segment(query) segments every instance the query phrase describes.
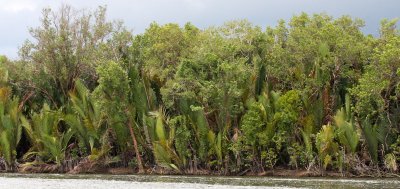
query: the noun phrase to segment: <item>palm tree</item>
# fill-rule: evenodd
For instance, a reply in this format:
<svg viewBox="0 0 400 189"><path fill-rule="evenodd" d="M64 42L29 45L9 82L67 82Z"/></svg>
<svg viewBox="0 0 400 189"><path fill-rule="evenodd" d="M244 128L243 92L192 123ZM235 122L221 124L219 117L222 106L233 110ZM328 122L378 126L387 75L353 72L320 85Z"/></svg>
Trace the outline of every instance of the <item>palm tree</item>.
<svg viewBox="0 0 400 189"><path fill-rule="evenodd" d="M17 97L11 100L2 97L0 101L0 151L6 161L6 171L10 171L14 170L16 155L17 154L16 149L21 138L22 128L21 123L21 119L23 116L19 108L19 101Z"/></svg>
<svg viewBox="0 0 400 189"><path fill-rule="evenodd" d="M353 116L350 109L350 104L349 97L347 94L346 97L345 109L343 108L339 109L334 117L334 122L337 128L337 135L341 144L352 153L355 153L359 142L360 136L355 126Z"/></svg>
<svg viewBox="0 0 400 189"><path fill-rule="evenodd" d="M100 109L92 98L88 90L80 80L75 81L75 90L69 93L71 101L71 113L67 114L63 118L70 127L72 131L76 134L80 144L85 148L88 155L91 155L99 150L105 148L102 148L102 143L101 138L106 132L105 122L104 117Z"/></svg>
<svg viewBox="0 0 400 189"><path fill-rule="evenodd" d="M154 156L157 162L157 164L163 167L172 169L177 170L179 173L181 168L183 167L182 160L175 151L173 144L175 137L175 127L169 127L169 133L166 132L165 125L169 126L168 123L169 119L166 115L165 111L161 108L155 112L151 112L151 115L156 119L155 126L155 131L156 137L154 142L153 140L153 150Z"/></svg>
<svg viewBox="0 0 400 189"><path fill-rule="evenodd" d="M68 144L74 133L72 129L67 128L65 132L60 131L60 122L63 117L61 110L55 111L51 111L48 105L46 103L39 114L35 113L32 115L32 119L31 123L24 118L22 120L23 126L32 146L28 153L24 155L26 158L32 155L36 155L41 158L42 161L47 162L52 161L59 165L65 160L65 152L67 149Z"/></svg>

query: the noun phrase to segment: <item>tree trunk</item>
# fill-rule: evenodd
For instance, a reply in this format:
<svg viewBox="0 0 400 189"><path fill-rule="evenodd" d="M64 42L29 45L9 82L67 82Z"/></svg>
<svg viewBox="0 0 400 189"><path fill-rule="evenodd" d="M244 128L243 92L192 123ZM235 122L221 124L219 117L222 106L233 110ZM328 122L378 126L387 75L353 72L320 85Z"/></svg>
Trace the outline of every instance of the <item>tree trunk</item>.
<svg viewBox="0 0 400 189"><path fill-rule="evenodd" d="M130 133L131 136L133 141L134 147L135 152L139 168L139 172L137 173L144 173L144 168L143 166L141 157L139 151L136 138L134 132L131 118L128 118L128 125Z"/></svg>

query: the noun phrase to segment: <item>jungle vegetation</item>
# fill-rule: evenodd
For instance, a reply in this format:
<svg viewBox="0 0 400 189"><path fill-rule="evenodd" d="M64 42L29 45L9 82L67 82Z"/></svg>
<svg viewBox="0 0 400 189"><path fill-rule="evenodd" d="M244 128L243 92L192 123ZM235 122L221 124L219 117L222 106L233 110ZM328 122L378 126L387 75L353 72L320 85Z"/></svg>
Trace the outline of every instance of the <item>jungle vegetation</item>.
<svg viewBox="0 0 400 189"><path fill-rule="evenodd" d="M154 172L186 174L208 173L230 175L255 174L277 169L305 170L322 173L329 171L358 175L399 173L400 162L400 33L396 26L397 20L382 19L379 36L365 35L361 30L364 25L362 20L346 16L335 18L325 14L299 14L286 21L280 20L275 27L260 28L245 20L230 21L221 26L200 29L190 23L181 26L173 23L162 25L153 22L143 33L134 35L122 22L106 20L106 7L100 7L94 11L77 10L64 4L59 10L44 9L40 26L28 30L33 38L20 47L18 60L10 60L2 55L0 60L0 169L7 171L52 172L88 172L98 167L128 167L139 173L150 173Z"/></svg>

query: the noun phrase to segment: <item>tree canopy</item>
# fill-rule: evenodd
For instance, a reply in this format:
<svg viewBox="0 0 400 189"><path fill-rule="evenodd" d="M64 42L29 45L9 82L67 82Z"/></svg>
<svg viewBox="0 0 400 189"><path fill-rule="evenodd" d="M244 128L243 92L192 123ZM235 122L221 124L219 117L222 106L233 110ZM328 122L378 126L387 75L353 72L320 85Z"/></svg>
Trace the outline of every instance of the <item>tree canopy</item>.
<svg viewBox="0 0 400 189"><path fill-rule="evenodd" d="M397 20L381 20L380 36L365 35L361 30L364 25L362 20L346 16L337 18L324 14L299 14L286 21L280 20L275 27L260 28L245 20L230 21L220 26L201 29L189 23L182 26L172 23L161 25L153 22L142 34L132 34L121 21L109 21L106 17L106 7L100 7L93 11L78 10L64 4L59 10L43 9L40 26L29 30L33 38L20 48L20 58L14 61L0 55L0 156L4 158L4 168L8 171L16 170L18 161L20 170L50 172L84 171L91 172L100 167L131 167L141 173L151 170L173 173L196 174L205 169L208 173L227 174L262 173L277 167L289 169L328 170L361 175L372 174L377 171L397 174L400 160L400 32L396 27Z"/></svg>

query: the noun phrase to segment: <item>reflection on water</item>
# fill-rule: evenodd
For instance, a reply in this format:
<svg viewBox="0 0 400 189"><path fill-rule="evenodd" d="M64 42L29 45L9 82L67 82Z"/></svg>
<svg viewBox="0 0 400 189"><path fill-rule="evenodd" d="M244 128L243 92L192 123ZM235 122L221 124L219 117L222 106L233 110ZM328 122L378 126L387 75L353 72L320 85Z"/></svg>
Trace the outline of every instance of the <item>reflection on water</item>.
<svg viewBox="0 0 400 189"><path fill-rule="evenodd" d="M245 188L251 189L260 188L305 188L348 189L365 188L369 189L392 188L400 188L400 179L340 179L308 178L282 178L260 177L218 177L196 176L168 176L146 175L76 175L54 174L0 174L0 188L31 189L41 188L52 189L65 189L69 188L80 189L87 189L92 188L101 189L134 188L150 188L161 189L176 188L180 189L205 188L214 188L216 189L229 187L230 189Z"/></svg>

